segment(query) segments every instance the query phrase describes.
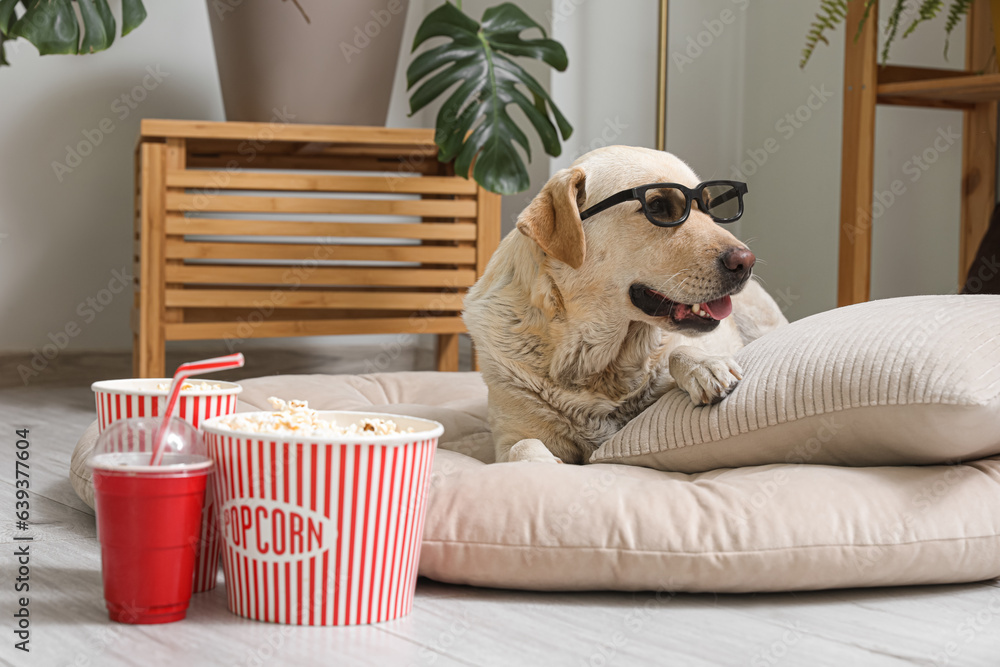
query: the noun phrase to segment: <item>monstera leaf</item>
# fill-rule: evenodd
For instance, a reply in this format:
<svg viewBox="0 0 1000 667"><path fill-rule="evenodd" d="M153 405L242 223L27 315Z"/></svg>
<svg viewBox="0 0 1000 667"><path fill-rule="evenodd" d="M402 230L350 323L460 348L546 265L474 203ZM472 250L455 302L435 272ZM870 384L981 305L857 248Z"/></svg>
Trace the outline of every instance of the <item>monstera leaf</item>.
<svg viewBox="0 0 1000 667"><path fill-rule="evenodd" d="M544 29L513 3L505 3L486 10L481 25L448 2L429 14L417 30L413 51L432 38L445 37L449 42L428 49L414 58L407 70L408 88L423 81L410 98L411 115L453 88L437 115L435 139L441 161L454 160L456 172L467 177L471 166L473 178L488 190L505 195L526 190L530 184L525 163L515 144L523 150L529 161L531 157L528 137L508 113L508 107L513 104L522 111L539 136L546 153L555 157L561 153L560 134L565 141L573 129L541 85L510 57L527 57L541 60L560 72L566 69L568 62L565 50L558 42L547 38ZM520 33L535 28L543 34L541 39L523 39Z"/></svg>
<svg viewBox="0 0 1000 667"><path fill-rule="evenodd" d="M7 65L3 51L4 41L22 37L34 44L41 55L60 54L84 54L102 51L110 47L114 41L116 32L116 22L106 0L0 0L0 66ZM122 0L122 36L126 35L141 24L147 15L141 0ZM18 19L14 9L19 3L24 9L22 16Z"/></svg>

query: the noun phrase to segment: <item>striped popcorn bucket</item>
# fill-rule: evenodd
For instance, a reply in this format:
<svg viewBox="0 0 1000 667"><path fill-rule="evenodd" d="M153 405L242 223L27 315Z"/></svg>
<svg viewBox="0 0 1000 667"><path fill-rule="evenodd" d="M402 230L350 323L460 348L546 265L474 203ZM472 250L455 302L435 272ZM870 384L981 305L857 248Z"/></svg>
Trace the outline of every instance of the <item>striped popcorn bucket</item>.
<svg viewBox="0 0 1000 667"><path fill-rule="evenodd" d="M153 378L149 379L122 379L96 382L92 386L96 399L99 432L103 432L110 424L119 419L160 416L165 408L169 390L156 388L162 384L169 387L172 378ZM205 380L211 384L221 385L220 389L181 392L175 415L187 421L197 428L204 421L213 417L232 414L236 411L238 395L243 389L239 384L215 380ZM197 593L215 589L221 546L221 537L214 509L214 486L210 480L207 488L192 591Z"/></svg>
<svg viewBox="0 0 1000 667"><path fill-rule="evenodd" d="M138 417L158 417L165 408L169 389L157 389L158 385L165 384L168 388L172 378L155 378L151 379L123 379L96 382L92 386L96 398L99 432L103 432L108 425L119 419ZM201 422L216 416L233 414L236 410L238 395L242 390L241 385L234 383L211 380L209 384L220 384L220 389L200 391L182 391L175 415L189 422L197 428Z"/></svg>
<svg viewBox="0 0 1000 667"><path fill-rule="evenodd" d="M318 413L320 418L347 425L363 418L392 419L401 430L414 430L404 434L301 437L240 432L220 427L218 418L203 424L210 455L216 463L215 488L224 540L223 559L229 610L249 619L296 625L336 626L374 623L403 617L411 611L417 576L427 492L435 448L444 427L434 421L395 415L330 411Z"/></svg>

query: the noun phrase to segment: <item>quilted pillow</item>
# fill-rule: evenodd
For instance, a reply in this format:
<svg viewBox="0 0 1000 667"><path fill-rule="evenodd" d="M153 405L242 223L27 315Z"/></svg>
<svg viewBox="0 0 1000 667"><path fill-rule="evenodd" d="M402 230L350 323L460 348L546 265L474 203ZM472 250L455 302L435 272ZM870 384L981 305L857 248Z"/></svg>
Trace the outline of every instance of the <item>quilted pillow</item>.
<svg viewBox="0 0 1000 667"><path fill-rule="evenodd" d="M955 295L909 297L870 302L820 313L774 331L745 347L736 356L745 376L730 396L714 406L696 407L680 389L671 390L593 453L591 462L616 462L689 473L721 468L779 463L803 463L865 466L952 463L1000 453L1000 295Z"/></svg>

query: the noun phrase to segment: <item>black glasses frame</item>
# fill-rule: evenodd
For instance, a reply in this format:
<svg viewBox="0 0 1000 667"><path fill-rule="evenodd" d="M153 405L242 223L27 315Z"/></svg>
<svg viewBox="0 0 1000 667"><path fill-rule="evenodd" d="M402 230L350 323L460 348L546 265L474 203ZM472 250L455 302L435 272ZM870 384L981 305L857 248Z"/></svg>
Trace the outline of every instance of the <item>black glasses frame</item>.
<svg viewBox="0 0 1000 667"><path fill-rule="evenodd" d="M688 219L692 208L692 201L697 201L700 209L718 223L730 223L740 219L744 212L743 196L748 193L747 184L743 182L724 180L705 181L692 188L676 183L657 183L644 185L621 191L588 208L580 214L581 221L621 203L635 200L641 203L643 213L650 222L659 227L672 227L680 225ZM655 219L648 209L645 195L648 190L659 188L674 188L685 194L685 211L679 220L667 222ZM739 210L736 216L731 218L719 218L711 213L702 197L705 188L719 185L733 186L733 190L715 199L715 203L723 203L730 200L735 196L739 198Z"/></svg>

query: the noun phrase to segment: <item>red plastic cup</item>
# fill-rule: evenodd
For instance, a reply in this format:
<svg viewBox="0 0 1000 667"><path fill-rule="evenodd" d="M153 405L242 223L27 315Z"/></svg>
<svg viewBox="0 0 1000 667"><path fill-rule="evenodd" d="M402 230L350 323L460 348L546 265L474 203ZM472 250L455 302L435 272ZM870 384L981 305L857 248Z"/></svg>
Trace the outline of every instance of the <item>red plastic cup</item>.
<svg viewBox="0 0 1000 667"><path fill-rule="evenodd" d="M121 623L150 624L174 622L184 618L190 601L208 477L212 470L212 461L204 453L203 441L191 425L178 419L171 420L168 435L168 450L161 465L149 466L149 459L160 420L119 420L105 431L89 461L93 474L98 533L101 546L104 595L110 619Z"/></svg>
<svg viewBox="0 0 1000 667"><path fill-rule="evenodd" d="M136 378L95 382L92 386L96 399L99 433L120 419L140 417L160 417L165 410L169 391L158 387L171 384L172 378L160 378L146 379ZM182 390L175 415L191 423L196 429L201 422L216 416L233 414L236 410L238 396L242 390L240 384L211 379L206 382L220 385L220 389L202 390ZM207 486L198 556L195 563L194 594L215 589L219 569L222 538L215 517L213 485L210 478Z"/></svg>

